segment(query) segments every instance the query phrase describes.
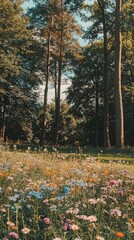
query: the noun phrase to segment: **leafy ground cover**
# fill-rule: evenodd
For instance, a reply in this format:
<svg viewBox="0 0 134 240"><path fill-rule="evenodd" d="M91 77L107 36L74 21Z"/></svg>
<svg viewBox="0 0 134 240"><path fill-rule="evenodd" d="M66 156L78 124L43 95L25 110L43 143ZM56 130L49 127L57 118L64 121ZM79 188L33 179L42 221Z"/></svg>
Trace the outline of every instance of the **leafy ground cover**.
<svg viewBox="0 0 134 240"><path fill-rule="evenodd" d="M116 162L111 159L108 163L103 161L102 155L97 155L98 159L94 156L90 156L82 153L69 155L64 153L48 153L47 151L43 153L33 153L29 151L26 153L1 151L0 158L0 239L5 240L10 239L33 240L81 240L116 240L120 239L127 240L134 240L134 166L128 161L122 162L119 158Z"/></svg>

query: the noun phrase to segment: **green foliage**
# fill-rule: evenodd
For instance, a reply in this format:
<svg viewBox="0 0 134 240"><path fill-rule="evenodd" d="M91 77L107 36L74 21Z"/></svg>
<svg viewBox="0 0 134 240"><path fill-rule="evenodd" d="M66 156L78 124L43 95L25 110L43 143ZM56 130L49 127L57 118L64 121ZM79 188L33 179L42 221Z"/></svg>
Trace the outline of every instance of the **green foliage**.
<svg viewBox="0 0 134 240"><path fill-rule="evenodd" d="M13 79L14 77L18 76L21 69L21 61L20 54L26 51L26 46L27 48L28 41L26 41L30 39L30 33L31 32L27 31L26 27L28 23L28 19L23 15L23 12L21 6L21 1L13 1L5 0L7 1L2 0L0 3L0 11L1 15L0 20L0 48L1 46L0 55L0 79L1 83L0 90L1 93L8 93L9 89L11 89L12 83L14 84Z"/></svg>
<svg viewBox="0 0 134 240"><path fill-rule="evenodd" d="M115 26L114 21L115 1L105 0L91 2L66 0L65 1L55 0L50 1L38 0L33 0L34 6L25 15L22 8L22 1L18 0L13 1L7 0L1 0L0 3L0 124L1 134L5 129L5 136L15 141L18 139L38 142L40 138L43 112L42 111L42 103L38 103L38 87L40 83L45 83L47 76L47 61L48 33L50 30L50 50L49 81L55 81L56 95L60 108L59 127L58 131L59 137L59 144L68 144L95 145L97 134L98 136L98 144L102 146L104 136L103 135L104 83L103 79L104 73L104 57L103 53L104 49L102 9L104 10L106 27L108 36L108 81L110 129L110 134L112 145L115 145L114 135L115 125L114 88L113 89L114 57L115 43L114 30ZM122 67L122 88L124 109L125 131L125 144L134 145L133 127L134 117L134 101L133 70L134 66L133 57L133 9L134 5L132 0L123 1L121 21L121 27L123 38ZM47 143L53 144L55 139L56 117L56 108L54 102L48 106L46 117L46 135ZM67 103L60 103L60 97L58 97L58 85L64 73L70 74L72 79L72 84L68 92ZM83 37L90 43L82 49L78 40L78 36L83 35L75 17L78 13L85 22L90 24ZM100 8L99 3L100 2L103 9ZM98 100L98 110L96 105Z"/></svg>
<svg viewBox="0 0 134 240"><path fill-rule="evenodd" d="M34 47L32 39L32 32L26 28L29 23L28 18L24 15L22 7L22 1L8 1L10 0L2 1L0 3L0 11L1 15L0 22L0 44L1 48L0 53L0 123L0 127L4 132L4 126L6 127L6 131L2 137L2 138L9 137L14 140L20 138L22 129L25 131L28 138L28 132L27 128L29 124L26 120L28 115L30 115L26 113L33 111L30 109L35 95L33 91L37 88L38 84L37 76L35 80L35 76L32 69L34 66L33 61L30 59L33 55L33 49ZM28 139L31 140L31 137Z"/></svg>
<svg viewBox="0 0 134 240"><path fill-rule="evenodd" d="M76 136L77 136L76 130L77 128L77 123L75 118L70 112L70 108L68 104L64 102L61 102L60 118L59 125L59 144L63 145L74 144ZM53 144L55 143L55 123L56 119L55 112L55 107L54 103L51 103L48 107L47 119L46 130L46 138L48 143Z"/></svg>

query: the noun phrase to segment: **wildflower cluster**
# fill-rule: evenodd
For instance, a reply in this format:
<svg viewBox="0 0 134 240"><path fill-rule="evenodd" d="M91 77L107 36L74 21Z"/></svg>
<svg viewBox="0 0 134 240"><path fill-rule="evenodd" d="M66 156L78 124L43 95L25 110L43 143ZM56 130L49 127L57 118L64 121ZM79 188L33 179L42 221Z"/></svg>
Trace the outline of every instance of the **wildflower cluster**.
<svg viewBox="0 0 134 240"><path fill-rule="evenodd" d="M23 155L16 152L12 157L8 155L8 158L3 155L1 164L0 175L0 240L24 239L41 240L45 239L50 240L118 240L118 239L131 240L134 238L134 194L133 187L134 181L133 166L129 166L113 163L106 164L98 162L89 158L82 161L76 158L68 161L63 155L51 154L46 153L33 155L29 153ZM7 168L2 169L6 164Z"/></svg>

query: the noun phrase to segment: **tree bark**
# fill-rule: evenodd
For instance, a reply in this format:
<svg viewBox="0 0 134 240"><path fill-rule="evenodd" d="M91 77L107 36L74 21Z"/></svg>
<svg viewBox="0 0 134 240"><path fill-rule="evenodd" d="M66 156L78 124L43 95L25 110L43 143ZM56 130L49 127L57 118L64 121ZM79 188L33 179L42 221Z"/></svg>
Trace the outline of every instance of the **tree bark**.
<svg viewBox="0 0 134 240"><path fill-rule="evenodd" d="M102 17L103 28L104 42L104 67L103 74L104 90L104 147L110 148L110 144L109 127L109 106L108 89L108 55L107 32L107 28L106 24L105 13L104 8L101 1L99 0L98 1L98 3L101 11Z"/></svg>
<svg viewBox="0 0 134 240"><path fill-rule="evenodd" d="M6 108L6 104L4 103L3 109L2 120L2 124L0 133L0 137L2 141L5 141L5 128L6 130L5 123L5 118Z"/></svg>
<svg viewBox="0 0 134 240"><path fill-rule="evenodd" d="M59 60L58 65L58 91L56 105L56 144L58 144L59 137L59 133L57 132L59 132L60 118L60 110L61 94L61 80L62 66L62 62L63 61Z"/></svg>
<svg viewBox="0 0 134 240"><path fill-rule="evenodd" d="M40 144L42 147L45 143L45 139L46 125L46 118L47 108L48 92L48 86L50 75L50 47L51 31L51 26L52 20L51 18L48 29L47 44L47 56L46 71L46 83L44 91L44 98L43 111L43 115L42 130L41 135Z"/></svg>
<svg viewBox="0 0 134 240"><path fill-rule="evenodd" d="M62 68L62 57L63 59L62 53L62 49L63 33L63 28L62 24L63 22L63 0L61 0L61 8L60 19L61 29L60 44L59 56L58 65L58 91L57 95L56 108L56 133L55 142L57 146L58 143L59 137L59 133L60 117L60 109L61 93L61 84Z"/></svg>
<svg viewBox="0 0 134 240"><path fill-rule="evenodd" d="M121 148L124 147L124 123L123 106L122 96L121 83L121 66L122 48L122 39L121 28L120 24L121 12L122 0L116 0L115 20L115 68L114 81L115 97L115 101L116 119L116 146L117 148Z"/></svg>
<svg viewBox="0 0 134 240"><path fill-rule="evenodd" d="M96 80L96 110L95 108L96 112L96 121L95 136L95 147L98 147L98 135L99 131L98 124L99 116L98 118L99 105L98 98L99 88L98 90L99 82L99 77L97 77Z"/></svg>
<svg viewBox="0 0 134 240"><path fill-rule="evenodd" d="M55 59L55 76L54 81L55 95L55 114L56 112L57 98L57 62Z"/></svg>

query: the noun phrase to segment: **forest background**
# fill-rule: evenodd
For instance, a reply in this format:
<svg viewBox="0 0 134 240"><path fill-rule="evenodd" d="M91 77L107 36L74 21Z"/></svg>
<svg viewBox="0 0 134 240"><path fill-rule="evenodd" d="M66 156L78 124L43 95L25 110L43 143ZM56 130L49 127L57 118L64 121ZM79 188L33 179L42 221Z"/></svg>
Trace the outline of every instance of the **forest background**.
<svg viewBox="0 0 134 240"><path fill-rule="evenodd" d="M121 148L125 145L134 146L134 92L133 69L134 62L133 55L133 19L134 5L131 0L118 1L100 0L95 1L55 0L33 0L33 4L25 13L24 8L24 1L16 0L1 0L0 5L0 113L0 135L1 141L26 142L34 143L42 145L59 145L103 146L106 147L115 146ZM63 102L61 99L61 88L64 78L71 79L71 84L66 94L67 96ZM54 100L50 104L48 101L48 92L49 84L52 84L55 90ZM40 86L44 85L44 100L40 102ZM85 30L76 19L80 19L88 26ZM85 46L81 46L79 38L85 39L87 43Z"/></svg>

